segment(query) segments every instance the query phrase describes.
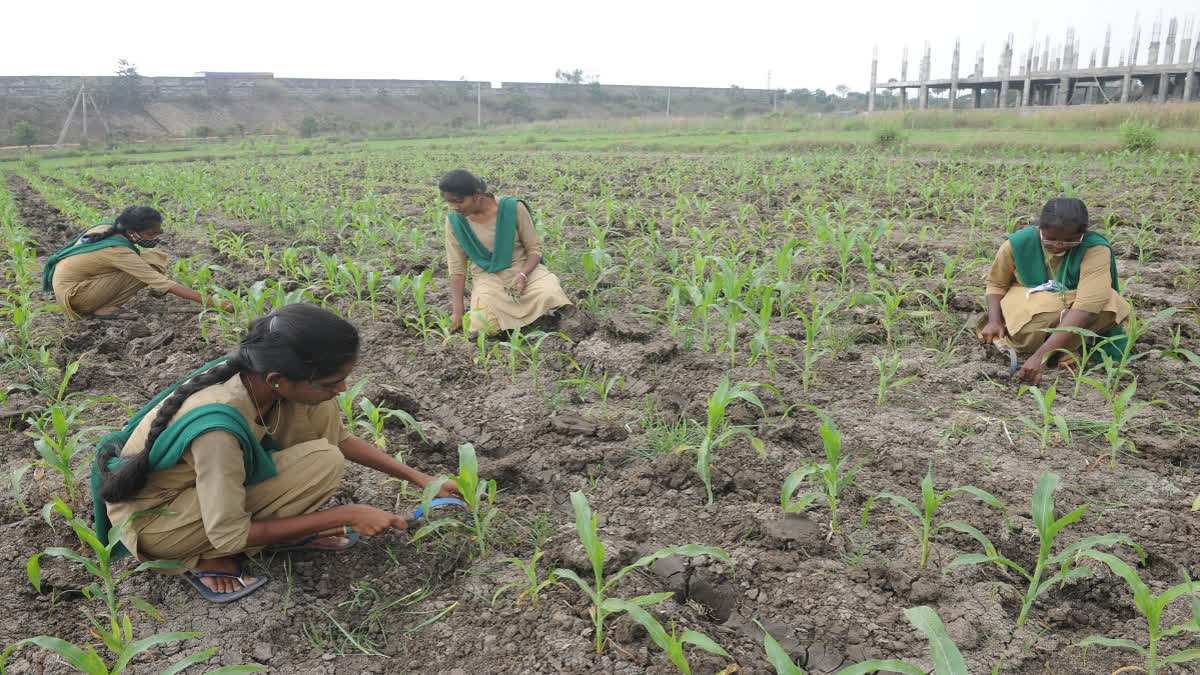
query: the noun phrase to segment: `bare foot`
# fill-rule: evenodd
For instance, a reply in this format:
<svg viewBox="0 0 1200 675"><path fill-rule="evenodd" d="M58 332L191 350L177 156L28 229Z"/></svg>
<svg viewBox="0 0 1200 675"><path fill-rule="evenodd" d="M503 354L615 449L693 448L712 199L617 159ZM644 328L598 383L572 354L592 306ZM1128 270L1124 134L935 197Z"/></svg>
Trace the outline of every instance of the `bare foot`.
<svg viewBox="0 0 1200 675"><path fill-rule="evenodd" d="M239 579L232 577L199 577L201 582L212 591L223 594L239 590L245 585L249 585L257 581L256 577L246 575ZM201 559L193 571L200 572L216 572L230 574L237 574L238 564L233 558L225 557L226 558Z"/></svg>

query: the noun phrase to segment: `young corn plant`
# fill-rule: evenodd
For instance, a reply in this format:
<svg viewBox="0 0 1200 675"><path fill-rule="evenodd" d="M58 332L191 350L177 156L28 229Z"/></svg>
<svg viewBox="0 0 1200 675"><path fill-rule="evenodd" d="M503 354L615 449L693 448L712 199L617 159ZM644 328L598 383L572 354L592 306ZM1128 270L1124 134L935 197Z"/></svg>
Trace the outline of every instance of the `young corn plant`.
<svg viewBox="0 0 1200 675"><path fill-rule="evenodd" d="M608 576L604 577L605 548L598 536L597 515L591 508L583 493L577 491L569 493L575 515L576 529L592 567L593 582L586 582L572 570L557 567L552 573L552 578L572 580L591 601L592 606L589 612L594 625L596 654L602 652L605 644L604 621L612 614L623 610L608 601L610 588L629 572L648 566L660 559L675 555L692 557L707 555L719 559L732 566L732 561L722 549L692 544L664 548L640 559ZM640 608L656 604L672 596L673 592L659 592L632 598L626 601Z"/></svg>
<svg viewBox="0 0 1200 675"><path fill-rule="evenodd" d="M606 419L609 417L608 408L608 401L614 390L624 390L625 382L624 376L615 375L611 376L604 372L597 378L591 378L590 373L590 363L584 370L580 377L564 379L557 382L561 386L574 386L579 399L583 399L585 393L589 390L595 391L599 401L601 416Z"/></svg>
<svg viewBox="0 0 1200 675"><path fill-rule="evenodd" d="M842 492L853 483L854 476L861 470L863 461L851 467L849 460L841 456L842 437L833 419L826 412L807 404L801 404L815 412L822 421L819 431L828 462L822 464L804 466L792 472L785 480L781 489L781 507L785 513L801 512L819 498L824 497L831 513L830 535L838 533L838 499ZM807 482L811 488L814 481L817 491L806 493L797 497L796 492Z"/></svg>
<svg viewBox="0 0 1200 675"><path fill-rule="evenodd" d="M930 643L930 654L934 667L933 675L969 675L964 659L935 611L927 606L904 609L905 617L924 634ZM890 659L886 660L871 660L838 670L835 675L862 675L879 672L891 672L906 675L927 675L925 670L906 661ZM804 671L791 661L790 657L780 644L764 629L764 645L768 659L778 675L804 675Z"/></svg>
<svg viewBox="0 0 1200 675"><path fill-rule="evenodd" d="M879 373L879 380L877 390L877 407L881 407L885 404L889 390L898 389L916 379L917 375L912 375L895 380L896 374L901 364L901 359L899 353L893 353L886 360L872 354L872 361Z"/></svg>
<svg viewBox="0 0 1200 675"><path fill-rule="evenodd" d="M1163 401L1155 400L1133 403L1132 399L1137 389L1137 378L1132 379L1124 390L1118 392L1115 386L1111 388L1093 378L1083 377L1082 381L1096 389L1103 395L1109 404L1111 415L1111 419L1105 423L1104 437L1110 442L1110 467L1115 468L1117 454L1128 445L1131 452L1136 452L1136 448L1131 440L1121 435L1137 413L1148 407L1161 404Z"/></svg>
<svg viewBox="0 0 1200 675"><path fill-rule="evenodd" d="M16 650L24 645L32 645L52 651L78 671L86 675L117 675L124 672L134 657L160 644L191 639L200 636L201 632L173 632L151 636L130 643L123 654L115 661L111 671L92 645L83 648L56 637L42 635L16 642L0 653L0 673L8 657ZM161 671L161 675L176 675L184 672L193 666L204 663L222 647L215 646L177 661ZM267 667L255 665L223 666L207 672L211 675L233 675L265 671Z"/></svg>
<svg viewBox="0 0 1200 675"><path fill-rule="evenodd" d="M453 527L467 531L476 542L481 559L487 555L487 543L491 536L491 523L500 511L494 505L497 487L495 480L481 480L478 471L477 455L472 444L463 444L458 447L459 459L459 473L448 478L456 482L469 510L469 518L464 522L452 517L444 518L429 523L412 535L411 541L416 541L432 533L447 527ZM425 487L422 497L422 506L426 514L430 512L429 504L436 496L447 477L440 476Z"/></svg>
<svg viewBox="0 0 1200 675"><path fill-rule="evenodd" d="M617 598L606 598L603 607L610 613L625 612L635 621L644 627L654 643L664 650L671 661L683 675L690 675L691 668L684 651L684 646L690 644L716 655L729 657L729 653L707 636L694 630L688 630L678 633L673 622L669 633L651 614L635 603Z"/></svg>
<svg viewBox="0 0 1200 675"><path fill-rule="evenodd" d="M1080 555L1102 562L1115 574L1126 581L1134 595L1134 604L1148 624L1149 646L1143 647L1128 639L1115 639L1095 635L1087 637L1077 645L1085 648L1096 645L1132 650L1145 658L1145 672L1149 675L1155 675L1162 666L1200 660L1200 649L1186 649L1167 656L1158 655L1159 642L1164 638L1187 632L1200 632L1200 599L1195 595L1200 589L1200 582L1186 581L1169 589L1158 595L1151 594L1149 587L1142 581L1134 568L1115 556L1100 551L1084 551ZM1191 595L1193 615L1189 620L1162 630L1161 620L1165 606L1187 594Z"/></svg>
<svg viewBox="0 0 1200 675"><path fill-rule="evenodd" d="M762 387L773 388L768 385L756 382L740 382L730 387L729 377L724 375L717 389L707 400L707 419L704 436L697 448L697 455L695 469L705 486L707 498L706 505L713 504L713 495L711 481L711 456L713 452L726 446L735 436L744 435L758 452L765 455L765 451L762 441L753 435L751 425L730 425L726 417L726 412L729 406L740 400L755 406L765 415L765 410L761 400L751 389Z"/></svg>
<svg viewBox="0 0 1200 675"><path fill-rule="evenodd" d="M525 581L521 583L507 583L500 587L494 594L492 598L492 607L494 607L497 600L503 593L510 589L521 589L515 603L518 607L527 596L530 600L532 605L536 606L539 601L541 592L548 586L556 583L552 574L543 579L539 579L537 564L544 552L536 548L534 554L528 563L515 557L506 558L502 561L518 568L525 575Z"/></svg>
<svg viewBox="0 0 1200 675"><path fill-rule="evenodd" d="M1064 445L1070 445L1070 433L1067 421L1061 414L1053 414L1052 406L1057 394L1057 380L1049 385L1044 394L1037 386L1022 385L1018 391L1017 399L1027 391L1034 397L1042 416L1040 424L1027 417L1019 417L1018 421L1022 423L1039 438L1041 451L1043 456L1054 430L1056 429Z"/></svg>
<svg viewBox="0 0 1200 675"><path fill-rule="evenodd" d="M936 518L936 512L939 506L951 496L962 493L970 494L987 504L1006 512L1007 507L991 494L977 487L968 485L950 489L939 493L935 492L930 468L921 483L921 509L907 498L891 493L883 492L869 499L863 511L861 522L862 526L866 526L870 510L876 501L882 499L891 500L900 510L915 518L916 526L906 518L899 518L916 536L921 547L920 567L926 567L932 539L944 528L968 534L984 545L986 550L990 545L986 537L971 525L958 521L941 521Z"/></svg>
<svg viewBox="0 0 1200 675"><path fill-rule="evenodd" d="M109 542L101 542L93 529L83 519L76 517L71 508L60 499L56 499L50 509L65 519L83 544L90 548L95 558L84 557L70 548L50 548L29 558L26 567L27 575L34 588L41 592L41 572L40 559L46 555L61 558L80 564L97 579L80 590L87 599L99 597L105 605L106 616L98 618L86 609L82 610L89 621L91 630L117 658L119 663L127 663L132 656L157 642L134 641L130 615L121 610L127 602L138 610L158 620L163 619L158 611L140 598L132 597L118 598L116 590L119 584L133 574L149 569L171 569L180 567L180 563L170 560L154 560L141 563L134 569L117 574L112 570L113 551L120 542L120 531L127 523L114 524L109 534ZM93 649L89 647L84 660L90 663L103 663ZM159 639L158 642L185 639L174 633L174 637Z"/></svg>
<svg viewBox="0 0 1200 675"><path fill-rule="evenodd" d="M386 438L382 431L388 419L398 419L405 428L414 429L423 441L427 439L416 420L407 411L377 406L364 396L359 398L358 405L362 414L354 421L354 427L363 429L371 434L373 444L382 449L386 448Z"/></svg>
<svg viewBox="0 0 1200 675"><path fill-rule="evenodd" d="M1039 479L1033 498L1031 514L1039 535L1040 545L1036 566L1031 573L1019 564L992 552L995 548L987 541L985 554L967 554L960 556L949 563L947 569L960 565L993 563L1014 569L1029 582L1027 589L1022 593L1008 583L1002 585L1015 593L1021 601L1021 609L1017 622L1018 627L1024 626L1029 612L1036 599L1057 584L1061 587L1070 579L1090 578L1093 571L1085 567L1070 567L1080 555L1099 546L1111 547L1121 543L1134 548L1145 563L1145 552L1126 535L1115 533L1088 537L1065 547L1057 554L1052 555L1054 540L1064 527L1079 520L1087 510L1086 504L1055 520L1053 493L1060 478L1056 475L1046 471ZM1049 569L1056 569L1047 579L1042 578Z"/></svg>
<svg viewBox="0 0 1200 675"><path fill-rule="evenodd" d="M810 295L811 310L807 313L797 310L796 314L803 324L805 337L801 351L801 382L803 390L807 392L812 381L814 366L821 358L832 353L831 349L824 344L824 336L829 325L829 316L838 309L841 300L819 301L815 295Z"/></svg>

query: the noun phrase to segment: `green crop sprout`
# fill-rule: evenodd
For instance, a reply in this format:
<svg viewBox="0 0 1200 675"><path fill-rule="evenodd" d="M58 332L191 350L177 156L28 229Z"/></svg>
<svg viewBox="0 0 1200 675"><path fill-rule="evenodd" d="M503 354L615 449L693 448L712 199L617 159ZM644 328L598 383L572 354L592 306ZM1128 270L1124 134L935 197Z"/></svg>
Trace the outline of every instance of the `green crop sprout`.
<svg viewBox="0 0 1200 675"><path fill-rule="evenodd" d="M611 376L604 372L597 378L590 377L590 364L584 370L580 377L563 379L558 381L559 386L575 386L576 394L582 399L584 393L590 389L596 393L600 404L600 415L605 419L609 418L608 407L608 402L614 390L624 390L625 382L624 376L615 375Z"/></svg>
<svg viewBox="0 0 1200 675"><path fill-rule="evenodd" d="M855 476L861 469L862 462L851 467L847 458L841 457L842 437L833 419L826 412L807 404L799 404L814 411L822 421L819 431L828 462L822 464L805 466L793 471L785 480L781 489L781 507L786 514L803 510L819 497L824 497L831 513L830 535L838 532L838 497L852 483ZM796 497L796 493L805 482L812 482L815 475L819 492L812 492Z"/></svg>
<svg viewBox="0 0 1200 675"><path fill-rule="evenodd" d="M386 438L383 433L383 429L388 419L398 419L404 427L415 430L423 441L427 441L426 436L413 416L406 411L377 406L364 396L359 398L358 405L362 413L354 422L353 426L367 430L372 436L372 443L382 449L386 448Z"/></svg>
<svg viewBox="0 0 1200 675"><path fill-rule="evenodd" d="M486 545L491 535L491 522L499 513L499 509L493 508L497 487L495 480L481 480L478 471L478 464L475 450L472 444L463 444L458 447L459 459L459 471L457 475L448 477L440 476L426 486L422 498L423 509L427 514L430 510L429 504L436 496L446 480L451 479L456 482L470 512L470 518L465 522L449 517L430 522L413 534L410 541L416 541L432 533L447 527L458 527L470 532L479 548L479 554L481 558L487 555Z"/></svg>
<svg viewBox="0 0 1200 675"><path fill-rule="evenodd" d="M814 366L821 358L832 353L831 349L823 345L822 340L828 328L830 315L838 309L841 301L837 299L826 301L818 300L815 295L810 295L811 310L807 313L797 310L796 314L803 324L805 337L801 353L801 381L803 390L807 392L812 381Z"/></svg>
<svg viewBox="0 0 1200 675"><path fill-rule="evenodd" d="M1117 557L1107 553L1095 551L1084 551L1080 555L1102 562L1115 574L1124 579L1133 592L1135 605L1147 623L1150 644L1145 648L1127 639L1116 639L1093 635L1086 638L1076 645L1085 648L1092 645L1107 646L1135 651L1146 659L1145 671L1149 675L1154 675L1162 666L1188 662L1200 659L1200 649L1186 649L1169 656L1161 657L1157 655L1160 639L1186 632L1200 632L1200 599L1195 595L1200 589L1200 582L1187 581L1171 588L1158 595L1151 594L1149 587L1141 580L1135 569ZM1186 594L1192 594L1193 616L1187 621L1162 630L1161 623L1162 613L1167 605Z"/></svg>
<svg viewBox="0 0 1200 675"><path fill-rule="evenodd" d="M716 390L707 400L707 420L704 435L698 447L695 469L705 486L707 498L706 505L713 504L713 495L711 481L711 456L713 452L724 447L737 435L745 435L760 454L766 454L762 441L751 433L751 427L747 425L730 425L726 418L726 412L729 406L740 400L755 406L765 415L765 409L760 399L751 389L759 387L773 388L768 385L756 382L740 382L730 387L729 377L724 375Z"/></svg>
<svg viewBox="0 0 1200 675"><path fill-rule="evenodd" d="M172 632L152 636L129 643L125 651L115 662L111 670L91 645L82 648L64 640L50 636L39 636L18 641L0 653L0 672L13 651L25 645L33 645L54 652L78 671L86 675L115 675L124 672L134 657L159 644L191 639L202 634L198 632ZM191 667L205 662L221 649L219 645L184 658L162 670L160 675L176 675L184 672ZM255 665L223 666L207 672L211 675L232 675L265 671L266 667Z"/></svg>
<svg viewBox="0 0 1200 675"><path fill-rule="evenodd" d="M56 499L50 509L66 519L81 542L90 548L96 559L84 557L70 548L51 547L29 558L26 567L30 583L40 592L41 588L41 572L40 559L45 555L62 558L79 564L98 579L79 590L87 598L100 597L107 610L106 620L99 619L86 610L83 610L91 625L92 631L121 662L133 657L130 651L140 646L133 640L132 625L128 614L122 613L121 608L127 602L150 616L161 620L161 615L150 605L137 597L117 598L116 589L119 584L133 574L149 569L174 569L180 566L178 562L171 560L153 560L144 562L133 569L116 575L111 566L114 548L120 543L120 532L127 523L115 524L109 534L109 542L101 542L92 528L82 519L77 517L68 505L60 499ZM89 655L99 662L99 658L89 646ZM139 647L143 650L156 642Z"/></svg>
<svg viewBox="0 0 1200 675"><path fill-rule="evenodd" d="M356 399L360 398L360 393L370 379L370 375L360 379L346 390L337 394L335 400L341 411L349 427L356 427L359 420L362 415L354 413L354 404Z"/></svg>
<svg viewBox="0 0 1200 675"><path fill-rule="evenodd" d="M1053 494L1060 478L1056 475L1046 471L1039 479L1033 498L1031 514L1039 535L1040 545L1038 559L1032 573L1011 560L993 553L994 547L987 541L988 554L964 554L950 562L946 568L969 564L994 563L1014 569L1029 582L1027 590L1022 594L1009 584L1003 584L1021 598L1022 606L1017 622L1018 627L1024 626L1028 613L1036 599L1056 584L1061 585L1074 578L1090 578L1093 571L1084 567L1070 567L1072 563L1083 553L1101 546L1127 545L1135 549L1145 561L1145 552L1126 535L1115 533L1088 537L1065 547L1057 555L1052 555L1054 540L1064 527L1079 520L1088 508L1086 504L1055 520ZM1043 573L1054 568L1058 569L1043 581Z"/></svg>
<svg viewBox="0 0 1200 675"><path fill-rule="evenodd" d="M1042 419L1040 424L1026 417L1021 417L1017 419L1028 428L1039 438L1041 450L1043 457L1052 432L1056 428L1065 446L1070 443L1070 432L1066 419L1060 414L1054 414L1051 409L1057 394L1057 380L1049 385L1044 394L1037 386L1022 385L1018 391L1017 398L1027 392L1033 396L1041 413Z"/></svg>
<svg viewBox="0 0 1200 675"><path fill-rule="evenodd" d="M625 612L636 622L644 627L653 641L666 652L671 661L683 675L690 675L691 668L683 649L686 644L694 645L712 654L729 657L729 653L707 636L694 630L686 630L677 635L674 623L669 633L650 613L635 603L617 598L605 598L603 607L609 614Z"/></svg>
<svg viewBox="0 0 1200 675"><path fill-rule="evenodd" d="M893 354L887 359L882 359L872 354L872 361L879 373L879 379L877 391L877 407L883 406L886 401L889 390L897 389L916 379L916 375L907 376L897 380L893 380L901 364L900 354Z"/></svg>
<svg viewBox="0 0 1200 675"><path fill-rule="evenodd" d="M936 510L947 499L956 494L965 493L970 494L987 504L1005 511L1007 507L991 494L977 487L968 485L946 490L940 493L934 491L931 467L921 483L922 508L918 508L914 503L904 497L887 492L883 492L869 499L863 511L861 522L865 528L870 510L877 500L886 499L891 501L914 518L919 525L920 529L905 518L900 519L916 536L921 546L920 567L926 567L932 538L942 529L949 529L969 534L988 547L991 543L975 528L969 524L957 521L938 521L935 517Z"/></svg>
<svg viewBox="0 0 1200 675"><path fill-rule="evenodd" d="M933 675L968 675L967 667L961 653L947 632L940 618L934 610L925 605L903 610L906 618L925 635L929 642L931 658L934 664ZM871 660L838 670L835 675L862 675L879 672L892 672L904 675L927 675L924 669L903 660ZM778 675L804 675L804 671L792 661L781 645L756 621L764 633L764 644L768 659Z"/></svg>
<svg viewBox="0 0 1200 675"><path fill-rule="evenodd" d="M1106 424L1104 436L1110 443L1110 466L1115 468L1117 455L1127 444L1131 451L1137 452L1133 442L1121 434L1138 412L1151 406L1162 404L1160 400L1155 400L1133 403L1132 399L1137 389L1137 378L1133 379L1123 390L1118 392L1115 386L1110 388L1101 382L1089 377L1081 377L1081 381L1098 390L1109 403L1111 418Z"/></svg>
<svg viewBox="0 0 1200 675"><path fill-rule="evenodd" d="M491 604L494 607L497 600L504 592L510 589L518 589L522 591L518 596L516 602L517 607L527 596L534 606L539 602L541 592L548 586L556 583L553 575L549 575L544 579L539 579L536 565L545 552L535 549L534 554L528 563L515 557L506 558L502 561L518 568L525 576L525 583L507 583L500 587L493 595Z"/></svg>
<svg viewBox="0 0 1200 675"><path fill-rule="evenodd" d="M551 574L555 579L564 578L573 581L593 603L590 613L594 625L596 653L600 653L604 646L603 623L608 616L619 610L610 603L606 605L609 590L614 584L631 571L648 566L660 559L676 555L692 557L706 555L719 559L732 566L732 561L722 549L718 548L691 544L664 548L644 557L608 576L604 577L605 548L598 536L597 517L582 492L573 491L570 496L575 515L577 533L592 565L593 582L589 584L570 569L556 568ZM672 592L659 592L631 598L627 602L643 607L655 604L673 596Z"/></svg>

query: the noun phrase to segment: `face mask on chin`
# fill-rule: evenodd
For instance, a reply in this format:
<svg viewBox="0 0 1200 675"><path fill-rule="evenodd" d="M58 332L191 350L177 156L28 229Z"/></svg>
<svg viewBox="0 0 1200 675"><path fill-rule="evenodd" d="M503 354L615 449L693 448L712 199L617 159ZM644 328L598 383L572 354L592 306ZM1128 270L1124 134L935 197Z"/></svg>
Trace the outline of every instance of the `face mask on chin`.
<svg viewBox="0 0 1200 675"><path fill-rule="evenodd" d="M147 248L154 248L162 243L161 237L152 239L145 239L135 234L136 239L132 239L134 244L140 247Z"/></svg>

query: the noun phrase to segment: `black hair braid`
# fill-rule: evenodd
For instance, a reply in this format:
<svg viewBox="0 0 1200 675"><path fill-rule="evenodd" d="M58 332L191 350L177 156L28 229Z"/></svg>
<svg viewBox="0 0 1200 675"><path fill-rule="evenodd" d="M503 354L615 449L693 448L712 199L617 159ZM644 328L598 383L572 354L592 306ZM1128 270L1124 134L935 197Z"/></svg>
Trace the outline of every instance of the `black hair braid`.
<svg viewBox="0 0 1200 675"><path fill-rule="evenodd" d="M100 493L104 501L112 503L124 501L133 497L146 485L150 471L150 451L155 442L188 398L200 390L225 381L246 368L240 354L236 354L227 361L189 380L180 386L161 404L149 430L145 445L141 452L124 460L113 470L107 469L110 459L119 455L122 446L114 443L96 449L102 486Z"/></svg>
<svg viewBox="0 0 1200 675"><path fill-rule="evenodd" d="M96 242L127 231L139 232L162 223L162 214L152 207L144 206L133 206L125 209L113 219L111 226L107 230L86 236L86 242Z"/></svg>

